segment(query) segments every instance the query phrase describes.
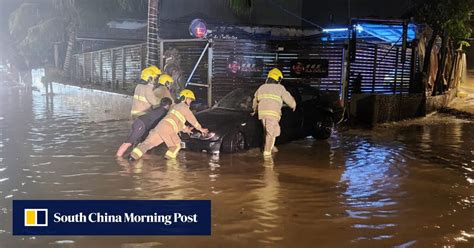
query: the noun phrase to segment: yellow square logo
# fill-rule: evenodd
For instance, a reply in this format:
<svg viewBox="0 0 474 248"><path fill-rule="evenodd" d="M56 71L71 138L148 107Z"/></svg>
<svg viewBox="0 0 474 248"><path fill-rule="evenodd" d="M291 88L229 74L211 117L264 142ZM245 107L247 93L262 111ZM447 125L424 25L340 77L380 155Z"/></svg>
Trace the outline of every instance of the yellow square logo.
<svg viewBox="0 0 474 248"><path fill-rule="evenodd" d="M24 212L24 224L25 226L34 227L43 227L48 226L48 210L46 209L25 209Z"/></svg>

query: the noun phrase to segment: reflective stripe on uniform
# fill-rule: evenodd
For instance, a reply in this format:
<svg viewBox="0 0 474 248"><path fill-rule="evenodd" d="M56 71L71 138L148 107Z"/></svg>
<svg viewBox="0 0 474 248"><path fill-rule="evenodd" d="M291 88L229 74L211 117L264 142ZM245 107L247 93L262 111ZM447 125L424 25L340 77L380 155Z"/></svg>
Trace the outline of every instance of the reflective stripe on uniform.
<svg viewBox="0 0 474 248"><path fill-rule="evenodd" d="M257 96L258 101L259 100L264 99L268 99L276 101L280 103L282 103L283 102L280 96L272 94L261 94Z"/></svg>
<svg viewBox="0 0 474 248"><path fill-rule="evenodd" d="M279 113L275 111L267 110L262 110L258 111L259 116L269 116L277 118L280 118L281 117Z"/></svg>
<svg viewBox="0 0 474 248"><path fill-rule="evenodd" d="M143 102L148 103L148 99L147 101L146 97L138 95L134 95L133 98L139 101Z"/></svg>
<svg viewBox="0 0 474 248"><path fill-rule="evenodd" d="M135 116L140 116L146 114L146 112L140 111L131 111L131 114Z"/></svg>
<svg viewBox="0 0 474 248"><path fill-rule="evenodd" d="M132 151L132 153L135 153L139 158L143 156L143 152L139 149L138 148L134 148Z"/></svg>
<svg viewBox="0 0 474 248"><path fill-rule="evenodd" d="M172 158L176 158L175 154L174 156L172 152L168 150L165 154L167 157Z"/></svg>
<svg viewBox="0 0 474 248"><path fill-rule="evenodd" d="M167 118L163 120L171 124L172 125L175 132L179 132L178 126L174 120L170 118Z"/></svg>
<svg viewBox="0 0 474 248"><path fill-rule="evenodd" d="M183 126L186 122L186 119L183 114L178 111L173 109L174 110L170 110L170 113L177 117L183 124Z"/></svg>
<svg viewBox="0 0 474 248"><path fill-rule="evenodd" d="M177 157L177 153L180 151L181 147L180 145L177 145L174 151L168 150L165 155L171 158L175 158Z"/></svg>

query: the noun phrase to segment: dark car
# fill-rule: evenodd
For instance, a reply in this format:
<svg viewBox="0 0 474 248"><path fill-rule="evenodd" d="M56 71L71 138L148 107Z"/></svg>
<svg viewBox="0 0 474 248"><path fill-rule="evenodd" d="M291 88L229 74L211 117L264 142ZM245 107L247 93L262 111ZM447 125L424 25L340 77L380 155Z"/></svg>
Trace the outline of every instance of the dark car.
<svg viewBox="0 0 474 248"><path fill-rule="evenodd" d="M251 116L253 99L256 88L238 88L225 96L214 107L196 114L197 118L202 125L209 129L209 134L203 135L199 132L194 132L190 135L182 134L183 148L198 151L203 151L211 153L233 153L263 146L264 139L263 126L256 116ZM317 139L326 139L330 137L335 123L341 119L343 112L337 92L327 92L321 91L308 85L294 84L285 84L286 89L292 94L297 103L297 108L294 112L287 106L282 107L282 117L280 121L281 134L276 141L277 145L311 135Z"/></svg>

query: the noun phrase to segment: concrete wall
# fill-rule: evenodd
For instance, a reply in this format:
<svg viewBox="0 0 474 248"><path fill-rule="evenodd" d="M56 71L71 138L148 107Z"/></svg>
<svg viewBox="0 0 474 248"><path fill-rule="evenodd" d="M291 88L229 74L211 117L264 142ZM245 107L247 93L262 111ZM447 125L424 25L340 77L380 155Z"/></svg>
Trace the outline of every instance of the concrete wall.
<svg viewBox="0 0 474 248"><path fill-rule="evenodd" d="M440 96L428 97L424 98L422 94L396 95L359 94L353 94L350 105L350 115L353 123L359 123L371 126L377 124L425 116L427 114L446 108L453 100L456 96L456 89L453 89Z"/></svg>
<svg viewBox="0 0 474 248"><path fill-rule="evenodd" d="M92 122L99 122L104 121L129 119L132 101L131 97L126 95L115 93L92 89L84 88L56 83L53 83L53 93L62 96L58 98L60 102L55 104L63 108L67 108L72 113L82 113Z"/></svg>
<svg viewBox="0 0 474 248"><path fill-rule="evenodd" d="M445 108L453 101L456 96L457 90L455 89L451 89L451 90L442 95L437 96L433 96L427 97L426 102L426 114L428 114L439 110L443 108Z"/></svg>
<svg viewBox="0 0 474 248"><path fill-rule="evenodd" d="M366 94L354 94L351 101L350 110L351 117L355 122L370 125L413 118L425 115L424 114L424 102L421 94L405 95L388 95Z"/></svg>

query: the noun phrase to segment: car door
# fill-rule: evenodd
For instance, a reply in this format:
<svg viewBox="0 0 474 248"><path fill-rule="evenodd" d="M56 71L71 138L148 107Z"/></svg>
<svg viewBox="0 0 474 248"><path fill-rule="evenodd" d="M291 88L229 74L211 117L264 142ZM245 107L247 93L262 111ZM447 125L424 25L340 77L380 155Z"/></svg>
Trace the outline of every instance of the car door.
<svg viewBox="0 0 474 248"><path fill-rule="evenodd" d="M282 110L282 117L280 121L281 133L280 137L277 139L277 143L282 143L290 141L296 139L300 136L302 128L303 122L303 110L301 105L300 107L301 100L301 96L299 92L297 87L292 86L288 86L284 88L286 88L295 99L297 106L296 111L294 111L288 106L284 103Z"/></svg>

